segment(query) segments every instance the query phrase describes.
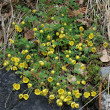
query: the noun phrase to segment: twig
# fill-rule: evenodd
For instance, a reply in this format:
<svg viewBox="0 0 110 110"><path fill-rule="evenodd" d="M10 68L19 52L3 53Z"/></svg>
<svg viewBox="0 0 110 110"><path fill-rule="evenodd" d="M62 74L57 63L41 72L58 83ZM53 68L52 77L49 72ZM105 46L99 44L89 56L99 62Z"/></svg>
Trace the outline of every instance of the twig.
<svg viewBox="0 0 110 110"><path fill-rule="evenodd" d="M8 96L5 103L5 109L7 107L7 103L12 92L13 91L11 91Z"/></svg>
<svg viewBox="0 0 110 110"><path fill-rule="evenodd" d="M58 48L59 60L60 62L60 57L59 46L58 47Z"/></svg>
<svg viewBox="0 0 110 110"><path fill-rule="evenodd" d="M4 40L4 49L3 47L4 51L3 49L3 56L4 54L3 60L5 60L5 56L6 44L6 31L4 23L4 16L2 16L2 27Z"/></svg>
<svg viewBox="0 0 110 110"><path fill-rule="evenodd" d="M99 98L99 110L101 110L101 94L102 86L102 82L99 87L99 95L100 93Z"/></svg>
<svg viewBox="0 0 110 110"><path fill-rule="evenodd" d="M109 90L110 84L109 86L110 80L110 74L109 72L108 81L108 97L109 95ZM108 105L109 101L107 100L106 110L108 110Z"/></svg>

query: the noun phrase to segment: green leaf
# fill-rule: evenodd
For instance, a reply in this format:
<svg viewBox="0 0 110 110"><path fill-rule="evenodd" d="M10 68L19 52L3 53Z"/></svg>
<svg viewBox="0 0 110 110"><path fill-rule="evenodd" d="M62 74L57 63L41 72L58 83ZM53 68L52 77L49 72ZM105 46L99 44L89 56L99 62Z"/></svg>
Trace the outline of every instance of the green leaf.
<svg viewBox="0 0 110 110"><path fill-rule="evenodd" d="M24 71L26 72L24 73L26 77L30 77L31 75L31 73L27 70L28 71Z"/></svg>

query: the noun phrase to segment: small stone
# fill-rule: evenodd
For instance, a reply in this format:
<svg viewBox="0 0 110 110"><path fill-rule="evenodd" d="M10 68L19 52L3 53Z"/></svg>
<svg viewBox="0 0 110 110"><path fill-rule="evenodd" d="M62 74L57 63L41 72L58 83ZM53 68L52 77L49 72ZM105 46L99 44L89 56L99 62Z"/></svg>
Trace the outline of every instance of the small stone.
<svg viewBox="0 0 110 110"><path fill-rule="evenodd" d="M103 78L107 77L109 75L110 71L110 66L106 67L102 67L100 73Z"/></svg>

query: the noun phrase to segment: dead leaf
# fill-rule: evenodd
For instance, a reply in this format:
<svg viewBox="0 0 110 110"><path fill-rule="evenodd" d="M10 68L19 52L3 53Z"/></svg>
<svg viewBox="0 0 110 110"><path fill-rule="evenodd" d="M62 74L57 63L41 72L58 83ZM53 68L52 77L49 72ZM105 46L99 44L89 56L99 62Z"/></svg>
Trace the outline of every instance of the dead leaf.
<svg viewBox="0 0 110 110"><path fill-rule="evenodd" d="M88 26L89 25L87 21L81 19L77 19L77 21L83 24Z"/></svg>
<svg viewBox="0 0 110 110"><path fill-rule="evenodd" d="M72 75L68 75L70 76L67 76L67 80L71 83L71 82L75 82L76 81L76 77Z"/></svg>
<svg viewBox="0 0 110 110"><path fill-rule="evenodd" d="M84 0L79 0L79 4L83 4Z"/></svg>
<svg viewBox="0 0 110 110"><path fill-rule="evenodd" d="M69 91L73 90L73 88L74 86L70 84L67 86L68 90L71 90Z"/></svg>
<svg viewBox="0 0 110 110"><path fill-rule="evenodd" d="M69 11L68 16L68 17L72 17L80 15L78 14L84 15L86 11L86 7L81 7L83 8L80 8L77 10L72 11L71 9L67 10Z"/></svg>
<svg viewBox="0 0 110 110"><path fill-rule="evenodd" d="M31 40L34 39L33 35L34 37L34 33L32 29L30 30L29 30L25 28L24 29L25 37L27 40Z"/></svg>
<svg viewBox="0 0 110 110"><path fill-rule="evenodd" d="M100 59L102 62L109 62L110 60L110 56L107 54L107 50L105 49L102 51L103 55Z"/></svg>

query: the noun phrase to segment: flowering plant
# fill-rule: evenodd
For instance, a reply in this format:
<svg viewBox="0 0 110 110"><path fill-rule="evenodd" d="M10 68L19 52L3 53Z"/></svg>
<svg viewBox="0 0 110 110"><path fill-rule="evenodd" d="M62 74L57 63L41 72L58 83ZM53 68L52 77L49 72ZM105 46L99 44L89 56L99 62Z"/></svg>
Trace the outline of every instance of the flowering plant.
<svg viewBox="0 0 110 110"><path fill-rule="evenodd" d="M68 9L64 6L56 8L56 12L54 8L47 10L49 11L45 14L43 12L38 12L35 10L24 10L27 12L27 16L23 18L20 24L14 22L12 23L16 31L17 31L15 37L9 39L10 47L6 50L8 58L5 60L3 65L5 66L7 71L12 70L16 72L14 73L20 75L21 80L18 82L13 84L13 90L20 90L20 86L24 83L27 84L27 88L23 93L19 94L19 99L24 98L26 101L29 97L29 95L33 90L36 95L48 96L50 104L55 98L58 106L62 106L65 102L73 108L78 108L79 106L78 101L81 96L87 98L96 96L96 91L92 88L89 92L88 90L83 93L83 89L84 90L88 81L88 75L86 65L90 60L88 56L92 55L97 53L98 46L104 41L98 42L97 41L99 37L101 40L101 35L96 32L97 27L95 26L85 30L82 24L76 22L77 17L72 18L68 17L68 11L63 11ZM31 38L34 39L30 41L26 36L24 37L21 33L23 32L24 28L31 29L33 33ZM105 49L108 45L106 41L103 45L104 45ZM53 9L55 12L52 14ZM15 50L13 52L13 46Z"/></svg>

